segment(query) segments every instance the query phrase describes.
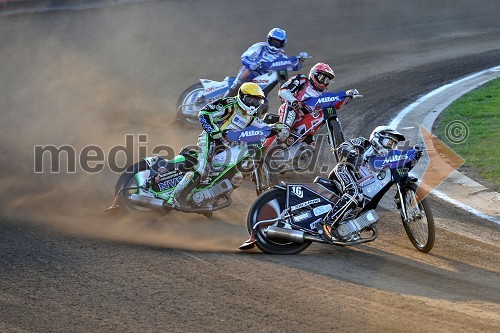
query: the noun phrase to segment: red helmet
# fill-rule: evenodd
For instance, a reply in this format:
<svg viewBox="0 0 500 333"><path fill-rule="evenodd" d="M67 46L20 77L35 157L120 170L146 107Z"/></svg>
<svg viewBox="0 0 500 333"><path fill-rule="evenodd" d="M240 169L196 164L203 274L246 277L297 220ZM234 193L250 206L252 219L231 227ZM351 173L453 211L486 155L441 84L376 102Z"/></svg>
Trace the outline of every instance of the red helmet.
<svg viewBox="0 0 500 333"><path fill-rule="evenodd" d="M320 91L324 91L335 76L334 72L328 64L322 63L318 63L312 67L309 73L309 79L313 85L316 90Z"/></svg>

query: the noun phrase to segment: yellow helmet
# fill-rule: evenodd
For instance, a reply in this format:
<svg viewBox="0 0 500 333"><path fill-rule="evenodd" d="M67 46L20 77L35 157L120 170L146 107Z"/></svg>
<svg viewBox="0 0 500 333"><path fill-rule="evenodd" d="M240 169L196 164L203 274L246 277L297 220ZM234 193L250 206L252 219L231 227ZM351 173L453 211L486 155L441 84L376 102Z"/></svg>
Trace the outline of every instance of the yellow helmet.
<svg viewBox="0 0 500 333"><path fill-rule="evenodd" d="M264 102L265 95L262 89L256 84L252 82L246 82L241 85L238 92L237 99L238 104L247 114L252 116L256 113L258 109Z"/></svg>

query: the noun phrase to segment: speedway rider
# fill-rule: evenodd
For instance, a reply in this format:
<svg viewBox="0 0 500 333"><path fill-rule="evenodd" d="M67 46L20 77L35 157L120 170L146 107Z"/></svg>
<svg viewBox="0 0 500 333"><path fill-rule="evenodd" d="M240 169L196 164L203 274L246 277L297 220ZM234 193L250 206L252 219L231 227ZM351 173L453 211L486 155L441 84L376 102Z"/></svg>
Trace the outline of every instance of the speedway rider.
<svg viewBox="0 0 500 333"><path fill-rule="evenodd" d="M399 141L404 141L405 137L397 131L387 126L378 126L372 132L368 140L363 137L353 139L343 142L337 149L339 153L340 160L333 170L334 176L334 181L342 194L340 198L322 222L319 223L317 227L323 238L328 242L333 243L335 237L332 233L336 226L335 224L342 220L352 210L358 208L362 208L364 203L362 191L358 184L359 179L372 176L377 172L370 167L363 168L363 170L370 170L371 174L360 174L360 167L367 164L370 158L377 155L381 156L385 155L391 150L395 149Z"/></svg>
<svg viewBox="0 0 500 333"><path fill-rule="evenodd" d="M167 207L179 207L182 200L183 205L189 192L195 187L187 186L191 184L195 185L198 180L202 179L205 175L208 167L207 162L211 156L209 155L215 149L211 149L216 142L219 147L229 148L232 143L224 138L223 132L227 130L240 130L250 126L260 127L269 126L256 116L257 110L263 105L265 96L261 88L256 84L252 82L246 82L239 88L237 96L233 97L224 97L208 104L199 111L199 119L204 130L199 136L197 141L198 151L198 163L192 171L187 172L168 197L166 203ZM283 131L283 124L276 123L269 127L276 131Z"/></svg>
<svg viewBox="0 0 500 333"><path fill-rule="evenodd" d="M326 91L330 82L333 82L335 75L331 67L325 63L319 62L312 67L308 76L301 74L296 75L292 77L279 88L278 95L283 102L279 109L279 121L285 124L289 131L293 128L295 123L300 120L303 116L312 111L303 103L306 99L319 96ZM358 92L355 88L347 91L347 95L357 95ZM336 107L340 107L348 102L349 99L345 99L343 103ZM288 135L284 135L282 141L287 138Z"/></svg>
<svg viewBox="0 0 500 333"><path fill-rule="evenodd" d="M287 40L287 35L284 29L278 28L274 28L267 34L267 42L259 42L252 45L241 55L241 59L242 65L233 84L225 95L226 96L235 96L240 86L245 82L251 82L254 78L267 72L261 69L261 62L271 62L281 57L288 57L284 51ZM303 58L299 58L293 68L294 71L301 70L304 59Z"/></svg>

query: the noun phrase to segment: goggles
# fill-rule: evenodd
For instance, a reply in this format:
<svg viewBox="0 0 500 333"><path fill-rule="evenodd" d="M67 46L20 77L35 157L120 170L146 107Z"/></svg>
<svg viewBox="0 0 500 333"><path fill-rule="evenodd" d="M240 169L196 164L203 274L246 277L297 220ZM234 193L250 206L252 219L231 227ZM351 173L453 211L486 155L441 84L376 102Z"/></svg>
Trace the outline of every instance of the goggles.
<svg viewBox="0 0 500 333"><path fill-rule="evenodd" d="M260 106L264 103L264 100L262 98L250 95L245 95L242 100L244 104L250 107L256 107L256 108Z"/></svg>
<svg viewBox="0 0 500 333"><path fill-rule="evenodd" d="M315 76L318 81L319 82L323 84L327 85L331 82L333 78L328 75L321 73L319 73Z"/></svg>
<svg viewBox="0 0 500 333"><path fill-rule="evenodd" d="M393 139L385 137L384 137L379 140L381 141L379 141L382 146L388 149L394 149L397 145L397 141Z"/></svg>
<svg viewBox="0 0 500 333"><path fill-rule="evenodd" d="M274 38L269 38L268 41L269 45L270 45L279 49L283 48L285 45L285 41Z"/></svg>

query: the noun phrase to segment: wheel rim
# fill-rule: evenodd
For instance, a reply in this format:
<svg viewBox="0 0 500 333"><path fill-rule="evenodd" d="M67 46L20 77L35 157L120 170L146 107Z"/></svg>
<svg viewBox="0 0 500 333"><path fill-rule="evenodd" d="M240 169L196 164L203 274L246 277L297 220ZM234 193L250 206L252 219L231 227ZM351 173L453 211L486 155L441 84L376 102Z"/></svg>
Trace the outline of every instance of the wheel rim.
<svg viewBox="0 0 500 333"><path fill-rule="evenodd" d="M276 146L272 148L268 154L267 158L269 159L269 165L272 171L275 172L279 172L288 171L290 168L289 162L290 158L289 154L289 150L283 148L278 146Z"/></svg>
<svg viewBox="0 0 500 333"><path fill-rule="evenodd" d="M182 101L182 105L186 105L181 107L181 112L186 116L196 117L195 118L197 123L198 114L200 109L199 104L196 103L196 101L203 93L203 88L198 88L193 90L186 94L186 95ZM186 118L187 122L192 120L188 118Z"/></svg>
<svg viewBox="0 0 500 333"><path fill-rule="evenodd" d="M268 201L255 210L253 216L254 225L260 221L272 219L278 217L285 208L285 198L278 195ZM287 245L293 243L291 242L271 240L266 237L264 232L267 227L273 225L277 224L277 221L267 223L263 223L257 226L256 231L256 236L266 243L270 243L278 245Z"/></svg>
<svg viewBox="0 0 500 333"><path fill-rule="evenodd" d="M406 222L408 229L411 233L415 241L418 245L421 248L425 247L429 240L429 225L425 211L423 207L422 203L417 201L418 199L414 191L406 191L405 198L405 205L407 213L408 220Z"/></svg>

